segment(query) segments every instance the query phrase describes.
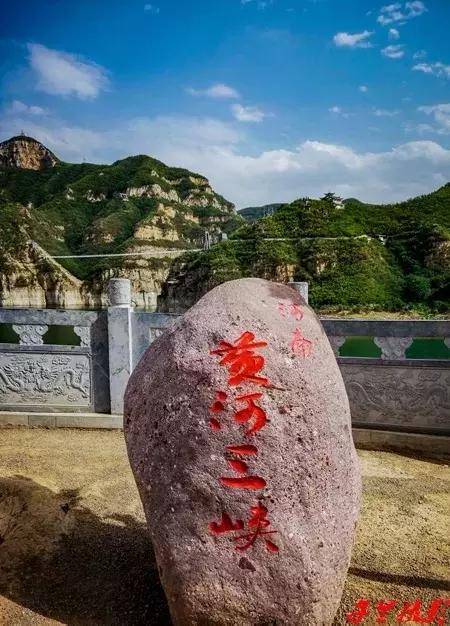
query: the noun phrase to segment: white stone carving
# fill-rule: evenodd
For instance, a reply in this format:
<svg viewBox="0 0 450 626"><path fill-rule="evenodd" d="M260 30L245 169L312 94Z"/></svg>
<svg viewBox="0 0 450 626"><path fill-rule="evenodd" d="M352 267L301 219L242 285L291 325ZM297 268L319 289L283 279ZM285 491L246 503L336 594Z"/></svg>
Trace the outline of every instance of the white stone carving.
<svg viewBox="0 0 450 626"><path fill-rule="evenodd" d="M75 355L25 354L3 353L0 357L0 404L25 404L77 405L88 406L90 402L90 373L89 360L86 355Z"/></svg>
<svg viewBox="0 0 450 626"><path fill-rule="evenodd" d="M346 340L346 336L329 336L328 338L334 353L337 358L339 355L339 351L340 347L344 344Z"/></svg>
<svg viewBox="0 0 450 626"><path fill-rule="evenodd" d="M163 328L149 328L149 340L151 344L156 338L157 338L162 335L162 334L164 330Z"/></svg>
<svg viewBox="0 0 450 626"><path fill-rule="evenodd" d="M83 347L89 347L90 345L90 329L89 327L79 326L74 326L73 329L75 333L80 339L80 346Z"/></svg>
<svg viewBox="0 0 450 626"><path fill-rule="evenodd" d="M405 359L405 352L411 345L413 341L413 337L374 337L374 342L382 351L381 359L389 359L400 360Z"/></svg>
<svg viewBox="0 0 450 626"><path fill-rule="evenodd" d="M19 336L19 341L20 345L43 345L43 341L42 336L46 333L48 329L48 325L39 325L29 324L27 325L13 325L13 329Z"/></svg>
<svg viewBox="0 0 450 626"><path fill-rule="evenodd" d="M352 409L352 418L358 421L386 424L392 423L437 426L448 424L450 416L450 370L432 368L370 365L363 367L343 364L341 370Z"/></svg>

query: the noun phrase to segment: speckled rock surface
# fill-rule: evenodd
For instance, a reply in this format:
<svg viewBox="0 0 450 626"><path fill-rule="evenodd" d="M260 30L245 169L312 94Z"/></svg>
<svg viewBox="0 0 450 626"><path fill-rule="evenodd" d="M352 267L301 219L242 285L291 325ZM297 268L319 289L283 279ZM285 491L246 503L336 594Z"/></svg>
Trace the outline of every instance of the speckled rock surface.
<svg viewBox="0 0 450 626"><path fill-rule="evenodd" d="M351 436L349 407L344 386L333 352L318 320L292 288L258 279L244 279L227 283L212 290L151 345L133 373L126 392L124 425L129 457L139 489L172 619L175 625L210 624L249 625L278 624L314 626L331 624L338 606L350 558L360 499L360 471ZM222 343L234 344L246 331L255 334L254 342L267 342L248 350L251 354L264 357L264 362ZM262 396L243 400L236 397L260 392Z"/></svg>

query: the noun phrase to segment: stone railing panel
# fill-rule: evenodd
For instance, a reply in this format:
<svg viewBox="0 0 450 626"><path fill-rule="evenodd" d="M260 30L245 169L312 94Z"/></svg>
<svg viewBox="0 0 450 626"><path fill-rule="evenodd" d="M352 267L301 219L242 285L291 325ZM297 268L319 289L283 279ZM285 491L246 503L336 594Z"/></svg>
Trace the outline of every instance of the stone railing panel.
<svg viewBox="0 0 450 626"><path fill-rule="evenodd" d="M136 311L133 316L133 366L136 366L145 350L155 339L161 335L165 328L170 327L176 320L180 316L172 314L154 313L140 311Z"/></svg>
<svg viewBox="0 0 450 626"><path fill-rule="evenodd" d="M61 412L67 411L76 412L110 412L109 391L107 321L106 311L69 311L46 309L0 309L0 324L11 324L14 331L19 337L19 343L0 343L0 410L5 410ZM43 338L50 326L71 326L80 340L80 346L60 345L44 345Z"/></svg>
<svg viewBox="0 0 450 626"><path fill-rule="evenodd" d="M129 283L126 279L113 279L109 292L110 304L108 310L95 311L12 309L0 309L0 324L12 325L21 343L0 343L0 410L106 412L121 413L124 393L130 374L146 349L164 330L176 323L177 315L138 311L131 306ZM323 318L322 324L335 354L347 389L354 425L372 428L450 433L450 359L406 359L406 352L415 338L440 338L450 349L450 322L444 320L426 321L356 320ZM381 357L342 357L339 353L347 338L371 338L381 351ZM53 325L71 327L80 340L80 346L43 345L43 338L48 328Z"/></svg>
<svg viewBox="0 0 450 626"><path fill-rule="evenodd" d="M402 361L375 359L362 359L340 358L339 364L347 391L351 409L353 426L381 428L395 430L402 430L450 433L450 362L438 361L406 360Z"/></svg>
<svg viewBox="0 0 450 626"><path fill-rule="evenodd" d="M59 353L27 352L23 351L19 353L0 353L0 402L3 410L9 407L27 408L33 410L37 407L43 407L47 410L63 410L69 407L88 409L91 405L91 376L89 359L88 355L79 354Z"/></svg>

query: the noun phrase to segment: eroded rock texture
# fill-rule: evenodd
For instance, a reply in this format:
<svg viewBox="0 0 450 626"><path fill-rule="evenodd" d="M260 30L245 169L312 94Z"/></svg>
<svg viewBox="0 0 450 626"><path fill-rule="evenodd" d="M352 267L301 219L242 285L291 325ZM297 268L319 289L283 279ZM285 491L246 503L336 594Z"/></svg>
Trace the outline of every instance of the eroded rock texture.
<svg viewBox="0 0 450 626"><path fill-rule="evenodd" d="M130 379L125 400L125 431L129 455L144 507L174 625L212 624L247 625L278 624L314 626L331 624L339 603L350 557L360 500L360 471L352 440L349 407L344 385L334 355L319 321L292 288L258 279L244 279L226 283L212 290L150 346Z"/></svg>
<svg viewBox="0 0 450 626"><path fill-rule="evenodd" d="M41 143L33 138L22 135L13 137L0 143L0 166L7 167L37 170L42 170L54 166L59 162L56 156L47 148Z"/></svg>

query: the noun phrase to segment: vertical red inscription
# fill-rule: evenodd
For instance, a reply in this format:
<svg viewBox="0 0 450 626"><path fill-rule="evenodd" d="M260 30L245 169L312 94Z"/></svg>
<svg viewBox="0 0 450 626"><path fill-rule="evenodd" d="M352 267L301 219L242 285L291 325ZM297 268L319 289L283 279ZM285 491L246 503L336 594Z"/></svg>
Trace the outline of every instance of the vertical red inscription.
<svg viewBox="0 0 450 626"><path fill-rule="evenodd" d="M264 542L267 552L277 553L279 549L277 545L266 536L276 534L277 530L270 530L270 522L267 518L268 513L267 508L260 503L258 503L250 508L250 516L246 525L249 532L233 537L233 541L236 543L235 550L239 552L244 552L254 545L256 541L261 537ZM220 522L210 522L209 527L211 534L216 535L242 530L244 529L244 524L242 520L237 520L233 522L227 513L222 513L222 518Z"/></svg>
<svg viewBox="0 0 450 626"><path fill-rule="evenodd" d="M218 364L227 366L230 376L228 382L229 386L236 386L244 382L251 382L255 384L267 386L269 379L255 375L264 367L264 357L253 352L256 348L268 346L266 341L255 341L255 335L248 331L242 334L237 341L232 344L225 341L221 341L218 348L210 352L211 355L218 355L222 357Z"/></svg>
<svg viewBox="0 0 450 626"><path fill-rule="evenodd" d="M256 340L253 332L246 331L233 343L222 340L217 348L209 353L220 357L219 364L228 370L228 383L231 388L250 383L262 387L270 386L266 376L259 375L265 364L264 356L256 353L257 349L266 347L268 342ZM241 443L226 446L226 458L228 465L238 476L223 476L218 479L220 485L226 488L255 491L263 489L267 484L263 477L250 474L249 464L240 457L255 457L258 453L257 446ZM268 421L266 413L258 402L264 394L260 390L235 396L232 400L236 405L233 415L233 421L238 424L247 426L244 436L254 436L266 426ZM268 509L259 502L250 508L251 514L247 522L247 533L233 537L236 550L242 552L250 548L261 536L268 552L276 553L280 548L265 536L274 534L278 531L269 529L270 522L267 518ZM228 395L224 390L217 391L209 409L211 415L209 423L211 429L217 431L223 427L217 416L227 411ZM209 532L215 535L244 530L244 523L240 520L233 521L228 512L223 512L220 522L209 522Z"/></svg>
<svg viewBox="0 0 450 626"><path fill-rule="evenodd" d="M278 302L278 309L282 317L285 318L289 315L298 321L300 321L303 319L304 314L301 306L292 302L288 305L282 302Z"/></svg>
<svg viewBox="0 0 450 626"><path fill-rule="evenodd" d="M296 328L294 332L293 337L291 343L291 348L293 352L297 355L305 358L311 355L313 346L311 341L305 338L299 328Z"/></svg>
<svg viewBox="0 0 450 626"><path fill-rule="evenodd" d="M300 328L295 328L290 345L291 350L298 356L305 358L311 355L313 347L313 342L304 337ZM297 321L301 321L304 316L303 310L300 305L291 302L288 306L282 302L278 302L278 309L282 317L285 318L289 315Z"/></svg>
<svg viewBox="0 0 450 626"><path fill-rule="evenodd" d="M253 425L246 431L245 435L250 435L262 429L266 425L267 419L265 412L255 401L264 395L261 393L254 393L238 396L236 397L236 401L241 402L245 402L248 406L234 413L234 419L237 423L242 424L246 423L253 419Z"/></svg>
<svg viewBox="0 0 450 626"><path fill-rule="evenodd" d="M270 522L267 518L267 508L259 503L255 506L251 507L251 516L247 523L247 527L251 531L247 534L238 536L234 538L234 542L240 542L240 545L236 545L236 550L240 552L244 552L252 546L259 537L275 534L278 531L268 530ZM270 552L278 552L279 548L274 543L268 539L264 538L266 549Z"/></svg>

